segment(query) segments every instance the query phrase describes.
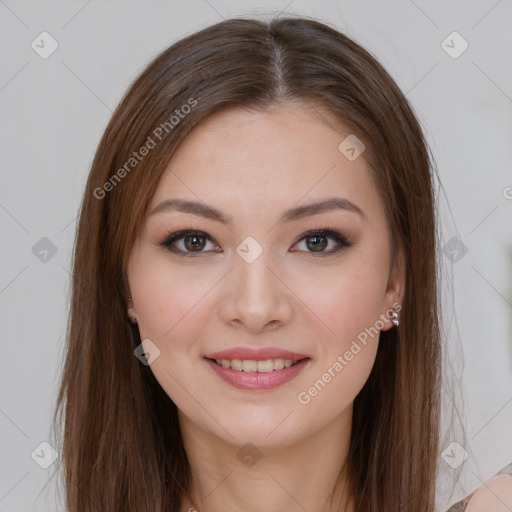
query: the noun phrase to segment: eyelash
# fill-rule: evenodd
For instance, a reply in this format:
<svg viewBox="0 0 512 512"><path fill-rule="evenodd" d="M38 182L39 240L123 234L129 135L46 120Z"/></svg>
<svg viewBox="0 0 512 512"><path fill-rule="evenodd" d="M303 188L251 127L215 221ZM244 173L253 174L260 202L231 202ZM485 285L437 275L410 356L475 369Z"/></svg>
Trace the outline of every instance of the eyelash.
<svg viewBox="0 0 512 512"><path fill-rule="evenodd" d="M182 249L171 248L172 244L188 236L195 236L208 239L213 242L210 236L205 232L191 228L187 228L167 235L158 245L164 247L177 256L188 258L193 258L205 253L208 251L200 251L196 253L183 251ZM303 234L293 245L295 245L307 238L317 236L330 238L334 240L338 243L337 247L326 252L315 253L310 251L297 251L300 252L307 252L313 257L324 257L333 255L346 247L350 247L354 244L349 242L345 236L328 227L327 228L309 231Z"/></svg>

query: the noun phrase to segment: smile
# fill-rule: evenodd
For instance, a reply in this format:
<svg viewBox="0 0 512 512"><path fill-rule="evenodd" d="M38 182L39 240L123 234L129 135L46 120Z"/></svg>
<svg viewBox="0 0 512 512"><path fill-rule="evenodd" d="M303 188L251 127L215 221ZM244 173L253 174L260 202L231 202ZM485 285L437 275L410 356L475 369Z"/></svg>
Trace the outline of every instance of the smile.
<svg viewBox="0 0 512 512"><path fill-rule="evenodd" d="M277 359L256 360L246 359L243 360L239 359L215 359L217 365L240 372L250 372L269 373L275 371L283 370L284 368L288 368L298 363L298 361L296 360L277 358Z"/></svg>
<svg viewBox="0 0 512 512"><path fill-rule="evenodd" d="M298 376L311 360L308 356L298 359L286 359L282 358L268 359L227 359L210 358L206 357L204 360L221 380L235 388L246 391L261 391L273 389L283 385Z"/></svg>

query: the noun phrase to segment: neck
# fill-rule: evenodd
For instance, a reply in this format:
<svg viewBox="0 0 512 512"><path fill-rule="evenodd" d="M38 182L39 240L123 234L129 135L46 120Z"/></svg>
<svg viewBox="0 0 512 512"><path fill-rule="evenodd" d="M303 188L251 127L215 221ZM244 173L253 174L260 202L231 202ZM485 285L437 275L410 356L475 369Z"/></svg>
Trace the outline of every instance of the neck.
<svg viewBox="0 0 512 512"><path fill-rule="evenodd" d="M187 497L183 498L182 512L233 512L243 510L250 512L256 511L279 512L286 510L292 512L328 512L353 512L348 492L346 477L340 474L348 452L352 415L352 408L344 412L321 431L316 432L308 438L284 447L260 448L248 445L242 448L229 443L204 431L186 418L181 417L184 444L192 471L191 494L193 502ZM349 505L343 509L347 500Z"/></svg>

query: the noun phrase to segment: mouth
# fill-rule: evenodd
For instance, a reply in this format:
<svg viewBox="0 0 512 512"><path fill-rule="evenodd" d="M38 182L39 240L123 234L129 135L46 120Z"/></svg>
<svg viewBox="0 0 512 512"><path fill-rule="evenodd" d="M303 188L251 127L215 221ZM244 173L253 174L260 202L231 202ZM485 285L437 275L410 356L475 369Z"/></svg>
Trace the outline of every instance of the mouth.
<svg viewBox="0 0 512 512"><path fill-rule="evenodd" d="M310 356L272 349L268 350L263 349L253 350L238 349L208 355L203 359L223 381L240 390L269 390L280 386L290 381L302 372L311 360Z"/></svg>
<svg viewBox="0 0 512 512"><path fill-rule="evenodd" d="M205 358L215 362L218 366L240 372L249 372L268 373L282 370L294 366L304 359L310 359L307 357L296 360L280 358L259 360L251 359L219 359Z"/></svg>

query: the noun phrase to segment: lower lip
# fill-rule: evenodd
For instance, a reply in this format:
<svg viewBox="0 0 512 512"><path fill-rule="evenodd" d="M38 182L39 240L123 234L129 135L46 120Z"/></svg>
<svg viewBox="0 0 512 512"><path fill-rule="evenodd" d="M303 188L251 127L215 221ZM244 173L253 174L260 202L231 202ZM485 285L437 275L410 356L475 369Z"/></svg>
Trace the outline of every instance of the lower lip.
<svg viewBox="0 0 512 512"><path fill-rule="evenodd" d="M305 358L294 365L280 370L275 370L271 372L250 372L238 371L218 365L215 361L208 359L206 361L219 377L236 388L244 390L264 390L273 389L280 386L296 377L303 369L311 359Z"/></svg>

